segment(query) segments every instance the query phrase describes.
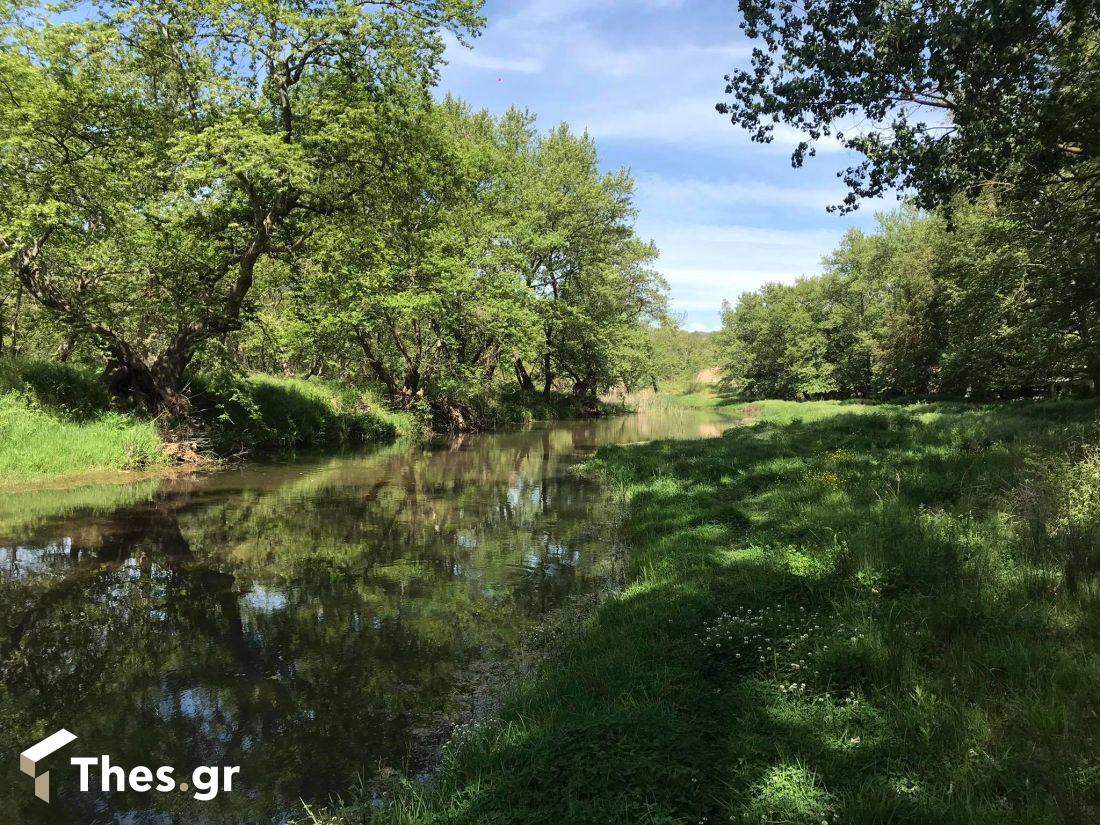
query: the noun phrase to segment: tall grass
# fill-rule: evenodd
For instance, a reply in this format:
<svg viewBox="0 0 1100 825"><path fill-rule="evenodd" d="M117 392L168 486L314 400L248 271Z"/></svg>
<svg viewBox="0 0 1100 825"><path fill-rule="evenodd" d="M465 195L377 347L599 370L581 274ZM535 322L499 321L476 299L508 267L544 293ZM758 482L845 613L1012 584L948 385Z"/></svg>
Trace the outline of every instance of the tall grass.
<svg viewBox="0 0 1100 825"><path fill-rule="evenodd" d="M8 394L0 397L0 485L55 476L72 475L93 470L123 470L143 468L165 462L161 449L161 439L154 425L119 413L107 413L94 420L77 422L68 421L32 406L21 396Z"/></svg>
<svg viewBox="0 0 1100 825"><path fill-rule="evenodd" d="M162 451L162 437L152 420L116 408L96 374L83 368L31 360L0 358L0 487L103 470L138 469L168 463ZM375 399L355 389L326 383L261 375L241 376L208 375L196 377L191 386L200 439L213 454L227 455L264 450L318 449L389 441L413 433L417 425L412 416L391 412Z"/></svg>
<svg viewBox="0 0 1100 825"><path fill-rule="evenodd" d="M518 822L973 823L1100 822L1100 563L1100 422L1097 403L877 406L767 403L738 408L747 422L717 439L604 448L590 469L623 491L633 584L599 611L585 635L565 645L554 662L513 692L498 720L459 736L431 783L399 782L387 798L349 804L318 821L493 823Z"/></svg>
<svg viewBox="0 0 1100 825"><path fill-rule="evenodd" d="M259 450L318 449L392 441L402 436L412 435L417 426L413 416L390 411L378 400L358 390L317 380L304 380L255 374L247 376L202 376L195 382L195 404L215 451L223 454Z"/></svg>
<svg viewBox="0 0 1100 825"><path fill-rule="evenodd" d="M124 470L148 467L167 461L161 452L161 439L154 424L109 409L107 395L91 372L73 367L19 359L0 359L0 488L52 477L74 475L99 470Z"/></svg>

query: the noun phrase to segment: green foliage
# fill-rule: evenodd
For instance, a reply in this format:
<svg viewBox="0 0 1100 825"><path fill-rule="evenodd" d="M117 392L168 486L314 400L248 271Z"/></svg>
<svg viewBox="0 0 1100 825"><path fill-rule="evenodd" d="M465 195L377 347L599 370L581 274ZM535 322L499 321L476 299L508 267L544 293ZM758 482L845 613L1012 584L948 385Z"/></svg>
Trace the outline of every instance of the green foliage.
<svg viewBox="0 0 1100 825"><path fill-rule="evenodd" d="M1100 145L1100 27L1092 4L1075 0L1044 0L991 7L982 3L896 3L883 0L811 0L796 4L781 0L739 0L745 34L762 42L752 53L750 66L727 75L729 100L718 107L759 141L771 141L776 123L790 124L806 136L792 158L799 166L816 141L833 137L866 156L864 161L844 173L851 190L845 207L854 208L860 196L877 196L890 186L915 191L922 207L947 206L960 192L975 197L993 179L1027 199L1048 188L1053 174L1086 185L1083 195L1098 206L1093 188Z"/></svg>
<svg viewBox="0 0 1100 825"><path fill-rule="evenodd" d="M633 229L632 182L627 172L601 173L594 143L562 126L546 135L538 135L531 115L513 109L498 119L449 98L437 105L395 108L372 130L369 151L389 160L382 177L314 232L291 268L270 271L260 288L265 298L258 324L246 329L240 341L243 360L257 370L318 374L378 385L396 407L425 408L440 427L466 429L484 420L492 397L513 386L548 396L565 387L592 406L595 395L611 386L651 382L651 348L646 324L664 315L664 285L650 267L656 250L638 239Z"/></svg>
<svg viewBox="0 0 1100 825"><path fill-rule="evenodd" d="M1020 236L1017 225L995 202L984 201L974 206L957 208L950 224L943 217L906 210L880 218L879 230L870 236L853 230L827 261L824 275L788 286L771 284L725 308L720 342L721 360L729 388L748 397L812 398L816 397L931 396L984 398L1057 393L1091 377L1090 359L1096 350L1090 327L1073 310L1059 310L1050 297L1051 282L1060 266L1057 260L1041 257Z"/></svg>
<svg viewBox="0 0 1100 825"><path fill-rule="evenodd" d="M391 441L402 435L412 435L415 427L409 416L391 412L366 395L317 380L308 381L260 375L243 376L225 373L200 375L193 391L198 414L208 422L207 432L215 450L221 454L266 449L319 449Z"/></svg>
<svg viewBox="0 0 1100 825"><path fill-rule="evenodd" d="M161 439L155 424L112 409L106 390L90 370L30 359L1 358L0 363L0 487L59 476L74 475L100 470L133 470L164 464L168 460L161 454Z"/></svg>
<svg viewBox="0 0 1100 825"><path fill-rule="evenodd" d="M1065 462L1074 467L1054 497L1092 503L1098 494L1094 455L1075 446L1097 438L1096 402L1017 403L994 406L767 402L737 409L749 423L714 439L603 448L592 468L626 496L630 586L600 610L584 635L566 642L558 657L518 688L498 720L461 735L433 780L396 787L396 799L365 802L322 822L905 822L976 823L1093 821L1100 810L1091 720L1100 678L1098 568L1072 570L1064 557L1033 553L1021 492L1042 482L1035 465ZM1073 506L1048 521L1056 533Z"/></svg>
<svg viewBox="0 0 1100 825"><path fill-rule="evenodd" d="M652 372L654 380L660 385L684 386L693 383L700 373L712 368L718 363L714 334L707 332L690 332L683 330L677 320L669 318L656 327L651 327L647 332L652 353Z"/></svg>
<svg viewBox="0 0 1100 825"><path fill-rule="evenodd" d="M893 328L878 365L889 373L867 390L924 394L934 384L949 392L999 393L1008 385L1076 378L1077 359L1096 392L1100 391L1100 187L1100 25L1092 3L1064 0L994 5L975 3L920 4L846 0L739 0L747 35L762 42L745 67L726 77L732 100L718 106L757 141L770 142L776 125L792 126L805 136L792 157L799 166L818 140L837 140L865 156L842 174L851 190L840 209L856 209L861 197L880 195L891 187L906 192L918 206L952 216L962 201L981 205L964 216L955 238L934 237L898 258L912 273L897 272L908 286L893 291L894 309L881 324ZM783 393L810 392L810 386L790 388L773 381ZM852 238L846 252L860 255L861 238ZM858 363L876 355L858 351Z"/></svg>
<svg viewBox="0 0 1100 825"><path fill-rule="evenodd" d="M93 339L110 357L116 390L133 392L153 410L184 411L187 402L180 395L184 372L197 347L236 329L251 310L247 299L260 270L308 236L310 223L298 216L335 212L365 183L357 173L378 123L384 123L393 98L426 100L442 51L444 30L462 38L479 29L478 0L407 0L391 4L298 3L156 2L95 2L85 18L55 19L49 7L29 7L4 22L0 35L0 70L7 100L0 112L0 252L25 291L67 328Z"/></svg>
<svg viewBox="0 0 1100 825"><path fill-rule="evenodd" d="M404 0L394 3L237 6L216 0L189 4L104 1L60 20L33 3L0 19L0 72L9 102L0 112L0 184L9 195L0 207L0 348L101 366L111 395L131 397L182 431L192 424L189 376L222 368L324 379L380 389L390 403L453 430L475 427L487 400L515 382L528 392L573 392L593 410L600 391L653 381L648 324L664 316L664 284L651 266L657 251L634 233L633 182L627 171L601 172L594 142L563 125L540 135L531 114L514 109L498 118L431 94L447 34L463 40L480 29L480 0ZM316 443L332 440L331 427L307 420L303 417L279 442ZM236 420L257 420L242 394L227 387Z"/></svg>

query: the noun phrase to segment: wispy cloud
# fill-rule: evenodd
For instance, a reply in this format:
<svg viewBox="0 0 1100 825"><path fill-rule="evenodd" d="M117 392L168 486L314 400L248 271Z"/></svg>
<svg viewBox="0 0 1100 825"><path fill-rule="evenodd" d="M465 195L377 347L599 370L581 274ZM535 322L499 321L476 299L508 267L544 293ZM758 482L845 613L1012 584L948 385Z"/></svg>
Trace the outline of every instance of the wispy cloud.
<svg viewBox="0 0 1100 825"><path fill-rule="evenodd" d="M545 66L542 61L533 57L507 57L494 55L484 50L473 49L463 46L452 36L448 34L446 58L449 65L479 70L515 72L530 74L541 72Z"/></svg>
<svg viewBox="0 0 1100 825"><path fill-rule="evenodd" d="M706 180L697 178L675 177L652 173L642 172L636 177L639 206L643 211L680 212L715 214L756 206L778 206L822 212L830 205L841 201L845 193L844 185L786 186L776 183L748 180Z"/></svg>

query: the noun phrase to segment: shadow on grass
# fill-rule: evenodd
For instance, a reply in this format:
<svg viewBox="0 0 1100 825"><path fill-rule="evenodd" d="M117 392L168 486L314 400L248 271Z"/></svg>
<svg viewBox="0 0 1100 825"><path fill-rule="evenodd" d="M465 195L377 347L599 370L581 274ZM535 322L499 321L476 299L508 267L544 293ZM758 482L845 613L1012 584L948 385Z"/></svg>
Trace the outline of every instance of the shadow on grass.
<svg viewBox="0 0 1100 825"><path fill-rule="evenodd" d="M598 613L588 632L513 696L498 721L460 735L433 782L396 788L396 802L358 808L352 820L451 822L766 822L1095 822L1100 816L1100 596L1087 563L1096 557L1100 506L1096 403L1060 402L1042 405L878 407L856 414L841 408L817 421L737 427L718 439L604 448L594 468L625 491L633 584Z"/></svg>

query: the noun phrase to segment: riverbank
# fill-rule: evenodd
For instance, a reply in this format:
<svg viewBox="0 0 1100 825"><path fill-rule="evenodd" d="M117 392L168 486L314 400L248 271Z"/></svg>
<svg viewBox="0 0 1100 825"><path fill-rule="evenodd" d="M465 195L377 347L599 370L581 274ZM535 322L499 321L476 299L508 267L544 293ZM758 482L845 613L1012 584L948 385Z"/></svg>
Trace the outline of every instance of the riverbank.
<svg viewBox="0 0 1100 825"><path fill-rule="evenodd" d="M566 644L551 664L515 689L496 721L460 738L431 782L398 784L384 802L363 802L321 821L438 822L703 822L792 823L909 821L970 823L1095 821L1100 814L1100 763L1095 756L1100 688L1100 550L1100 431L1096 401L996 405L926 404L910 406L777 402L726 407L745 422L720 438L603 448L588 469L622 491L632 584L598 611L585 634Z"/></svg>
<svg viewBox="0 0 1100 825"><path fill-rule="evenodd" d="M416 430L414 417L391 412L368 395L333 385L259 375L233 377L233 381L204 381L194 388L195 434L180 442L157 421L114 405L93 371L45 362L4 359L0 364L0 487L93 479L112 472L151 472L181 463L200 465L225 457L255 452L329 448L387 442Z"/></svg>
<svg viewBox="0 0 1100 825"><path fill-rule="evenodd" d="M123 481L138 473L166 471L178 465L200 466L216 464L219 460L246 455L333 449L383 443L430 433L435 422L431 410L393 411L379 398L365 391L316 379L306 380L260 375L209 376L196 380L191 388L195 422L185 438L138 412L122 410L113 403L93 371L41 361L0 359L0 487L102 481L105 474L117 473ZM568 419L588 414L573 398L556 393L548 397L503 393L477 403L471 426L480 429L533 420Z"/></svg>

